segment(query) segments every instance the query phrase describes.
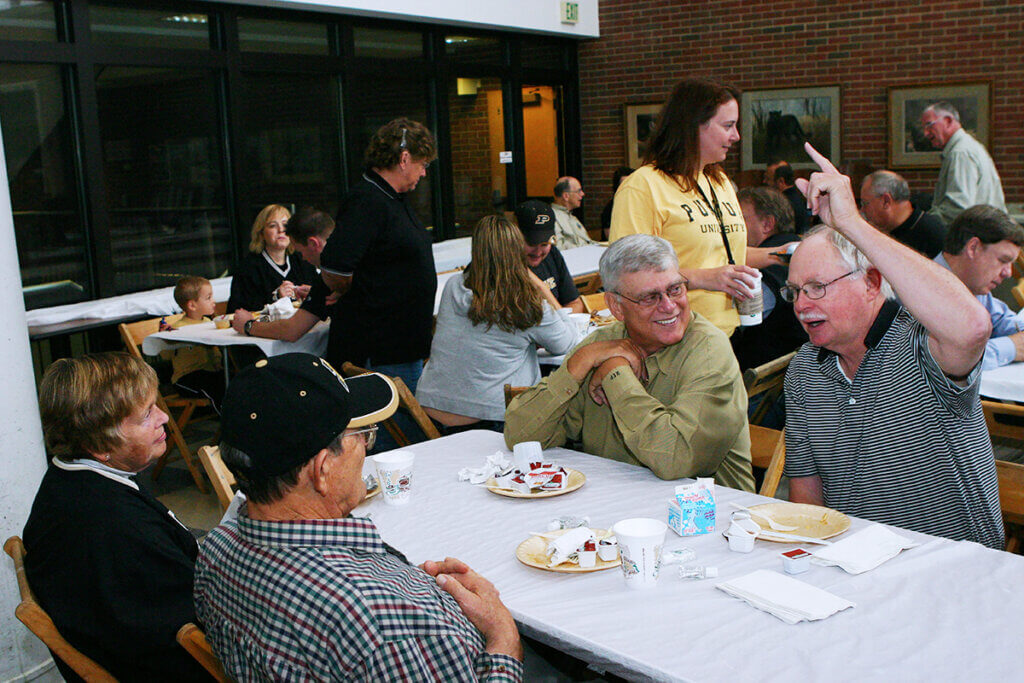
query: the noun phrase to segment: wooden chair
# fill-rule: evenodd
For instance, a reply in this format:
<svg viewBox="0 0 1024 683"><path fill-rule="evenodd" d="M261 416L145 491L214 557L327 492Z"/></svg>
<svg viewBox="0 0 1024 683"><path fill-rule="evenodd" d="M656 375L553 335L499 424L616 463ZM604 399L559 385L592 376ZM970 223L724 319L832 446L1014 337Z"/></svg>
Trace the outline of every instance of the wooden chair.
<svg viewBox="0 0 1024 683"><path fill-rule="evenodd" d="M786 370L795 353L793 352L757 367L748 369L744 372L743 377L748 396L748 401L761 394L762 398L754 413L750 416L749 423L753 425L759 425L778 396L782 393Z"/></svg>
<svg viewBox="0 0 1024 683"><path fill-rule="evenodd" d="M158 390L156 402L159 408L170 416L167 426L173 447L177 448L197 486L201 492L206 493L208 489L193 455L183 435L184 430L190 421L195 410L200 407L210 407L210 401L204 398L190 398L171 394L164 396ZM141 351L141 344L146 337L159 331L160 318L152 318L138 322L118 324L118 329L129 353L140 360L144 360ZM152 472L153 480L157 479L167 463L173 461L172 454L173 448L168 448L155 465ZM169 324L180 318L182 314L164 317ZM172 409L180 409L180 413L176 416Z"/></svg>
<svg viewBox="0 0 1024 683"><path fill-rule="evenodd" d="M525 386L515 387L509 384L505 384L503 388L504 390L504 398L506 410L511 402L514 398L532 387Z"/></svg>
<svg viewBox="0 0 1024 683"><path fill-rule="evenodd" d="M198 452L205 471L212 484L223 512L226 511L234 495L234 488L237 484L234 476L222 460L218 445L202 446Z"/></svg>
<svg viewBox="0 0 1024 683"><path fill-rule="evenodd" d="M51 618L39 605L29 585L24 566L25 548L19 536L12 536L4 543L4 550L13 560L21 601L15 610L16 617L49 648L52 654L63 662L85 681L102 683L111 682L116 683L116 679L104 668L83 654L67 642L59 632Z"/></svg>
<svg viewBox="0 0 1024 683"><path fill-rule="evenodd" d="M1007 534L1006 551L1020 554L1024 537L1024 465L996 460L996 466L999 485L1000 503Z"/></svg>
<svg viewBox="0 0 1024 683"><path fill-rule="evenodd" d="M585 311L592 314L598 311L605 310L607 306L605 301L604 292L582 295L581 298Z"/></svg>
<svg viewBox="0 0 1024 683"><path fill-rule="evenodd" d="M785 460L785 445L784 432L752 424L749 425L751 444L751 460L754 467L766 470L759 492L762 496L774 497L781 478Z"/></svg>
<svg viewBox="0 0 1024 683"><path fill-rule="evenodd" d="M1024 307L1024 280L1020 280L1011 290L1013 296L1017 303L1018 307Z"/></svg>
<svg viewBox="0 0 1024 683"><path fill-rule="evenodd" d="M602 285L602 281L599 272L587 274L575 277L573 281L580 295L592 294L598 292Z"/></svg>
<svg viewBox="0 0 1024 683"><path fill-rule="evenodd" d="M1002 403L996 401L982 400L981 404L989 433L992 438L1010 439L1019 442L1024 442L1024 406L1014 404ZM1010 422L997 420L997 416L1012 418L1021 424L1014 424Z"/></svg>
<svg viewBox="0 0 1024 683"><path fill-rule="evenodd" d="M1024 278L1024 253L1019 253L1012 266L1012 274L1014 278L1019 279Z"/></svg>
<svg viewBox="0 0 1024 683"><path fill-rule="evenodd" d="M406 410L428 439L436 439L441 437L440 433L430 418L423 409L402 379L398 377L391 377L398 391L400 407ZM410 441L392 417L382 423L400 447L409 445ZM348 362L344 362L341 369L344 376L351 377L370 373L371 371Z"/></svg>
<svg viewBox="0 0 1024 683"><path fill-rule="evenodd" d="M197 626L190 622L181 627L177 633L176 640L212 677L220 683L231 683L231 679L226 674L219 660L212 650L202 630Z"/></svg>

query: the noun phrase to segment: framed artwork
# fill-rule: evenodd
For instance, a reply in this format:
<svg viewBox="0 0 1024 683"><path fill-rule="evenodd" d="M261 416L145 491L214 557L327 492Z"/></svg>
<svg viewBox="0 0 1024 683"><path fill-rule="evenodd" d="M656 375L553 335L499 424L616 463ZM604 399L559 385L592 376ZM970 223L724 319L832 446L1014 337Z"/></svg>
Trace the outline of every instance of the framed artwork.
<svg viewBox="0 0 1024 683"><path fill-rule="evenodd" d="M655 128L662 104L624 104L626 152L626 164L632 168L638 168L642 163L647 141Z"/></svg>
<svg viewBox="0 0 1024 683"><path fill-rule="evenodd" d="M762 169L774 159L786 160L795 169L817 169L803 148L804 141L809 141L817 150L837 164L840 160L839 124L840 120L840 88L836 86L809 88L757 90L744 92L741 97L741 150L742 170Z"/></svg>
<svg viewBox="0 0 1024 683"><path fill-rule="evenodd" d="M988 148L990 141L990 103L991 87L989 83L963 83L908 87L892 87L888 88L889 168L939 167L941 163L941 150L935 149L925 137L920 126L920 116L928 106L938 101L948 101L958 110L962 127Z"/></svg>

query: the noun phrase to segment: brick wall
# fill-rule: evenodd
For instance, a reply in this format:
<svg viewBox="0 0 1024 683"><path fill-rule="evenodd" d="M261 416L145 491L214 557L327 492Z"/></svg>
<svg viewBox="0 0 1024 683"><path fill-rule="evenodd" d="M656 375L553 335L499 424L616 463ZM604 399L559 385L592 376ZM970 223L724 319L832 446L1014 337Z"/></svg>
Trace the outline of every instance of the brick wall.
<svg viewBox="0 0 1024 683"><path fill-rule="evenodd" d="M584 171L587 189L586 224L597 227L601 209L611 194L611 173L625 161L623 103L664 101L673 84L687 75L709 75L744 89L841 85L840 145L842 161L865 160L882 169L887 165L887 87L984 81L992 83L991 152L1002 178L1007 202L1024 202L1024 125L1024 5L1006 0L982 0L935 3L918 0L863 0L859 3L782 1L770 4L720 0L696 3L667 0L603 0L599 3L601 38L579 44ZM937 176L937 169L900 169L914 192L930 192ZM739 148L727 160L726 168L732 178L739 179Z"/></svg>
<svg viewBox="0 0 1024 683"><path fill-rule="evenodd" d="M491 189L490 148L488 133L488 111L487 90L501 86L486 79L477 94L473 96L460 96L456 94L456 85L453 78L448 95L451 137L451 148L456 224L462 231L469 231L482 216L493 212Z"/></svg>

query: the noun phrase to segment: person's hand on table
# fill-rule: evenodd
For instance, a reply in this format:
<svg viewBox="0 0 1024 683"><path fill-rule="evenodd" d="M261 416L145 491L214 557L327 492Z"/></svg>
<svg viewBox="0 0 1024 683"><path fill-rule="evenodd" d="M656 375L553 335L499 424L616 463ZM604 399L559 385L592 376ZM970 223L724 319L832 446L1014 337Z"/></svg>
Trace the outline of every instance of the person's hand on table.
<svg viewBox="0 0 1024 683"><path fill-rule="evenodd" d="M244 334L244 325L248 320L252 320L254 317L248 310L240 308L235 311L231 324L233 329L240 334Z"/></svg>
<svg viewBox="0 0 1024 683"><path fill-rule="evenodd" d="M291 281L285 280L279 285L276 291L277 298L296 298L296 287Z"/></svg>
<svg viewBox="0 0 1024 683"><path fill-rule="evenodd" d="M756 277L757 271L748 265L729 264L715 268L688 270L682 273L689 281L688 288L723 292L737 299L747 299L752 297L747 287L753 288L757 282Z"/></svg>
<svg viewBox="0 0 1024 683"><path fill-rule="evenodd" d="M507 608L501 601L499 594L493 584L460 561L453 558L447 558L442 562L425 562L422 566L425 571L435 577L437 584L455 599L463 613L485 638L487 652L494 654L503 654L511 656L521 661L523 657L519 635L515 622Z"/></svg>
<svg viewBox="0 0 1024 683"><path fill-rule="evenodd" d="M804 147L809 156L822 170L811 174L809 179L796 179L797 188L806 196L812 213L819 216L823 223L843 232L843 226L852 220L861 219L856 198L852 190L850 178L844 175L824 156L807 142Z"/></svg>
<svg viewBox="0 0 1024 683"><path fill-rule="evenodd" d="M301 301L305 299L309 294L311 287L310 285L300 285L294 287L294 297Z"/></svg>

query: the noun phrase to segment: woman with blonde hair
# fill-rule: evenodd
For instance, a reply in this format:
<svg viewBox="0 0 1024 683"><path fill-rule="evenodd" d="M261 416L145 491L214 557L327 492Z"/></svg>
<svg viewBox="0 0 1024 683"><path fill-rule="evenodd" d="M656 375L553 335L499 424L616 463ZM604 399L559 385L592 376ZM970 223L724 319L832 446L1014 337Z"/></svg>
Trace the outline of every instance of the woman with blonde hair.
<svg viewBox="0 0 1024 683"><path fill-rule="evenodd" d="M519 229L505 217L494 215L482 218L474 228L472 236L471 262L464 271L449 278L442 294L429 361L425 367L415 396L446 434L469 428L485 428L501 431L504 419L504 383L518 386L535 385L540 379L536 347L541 346L556 355L566 353L577 340L573 325L559 310L558 303L547 286L527 268L524 239Z"/></svg>
<svg viewBox="0 0 1024 683"><path fill-rule="evenodd" d="M258 310L282 297L304 299L317 276L315 268L294 251L286 227L291 214L287 208L278 204L271 204L261 210L253 223L249 248L250 253L243 259L233 276L227 310L232 312L240 308L251 311Z"/></svg>
<svg viewBox="0 0 1024 683"><path fill-rule="evenodd" d="M733 298L749 298L747 286L755 286L757 271L746 265L746 228L735 192L721 165L732 145L739 141L739 90L706 78L688 78L677 84L660 113L656 127L648 141L643 165L624 180L615 195L609 238L613 241L630 234L651 234L665 238L676 248L682 275L688 280L690 308L730 335L740 323L733 305Z"/></svg>

